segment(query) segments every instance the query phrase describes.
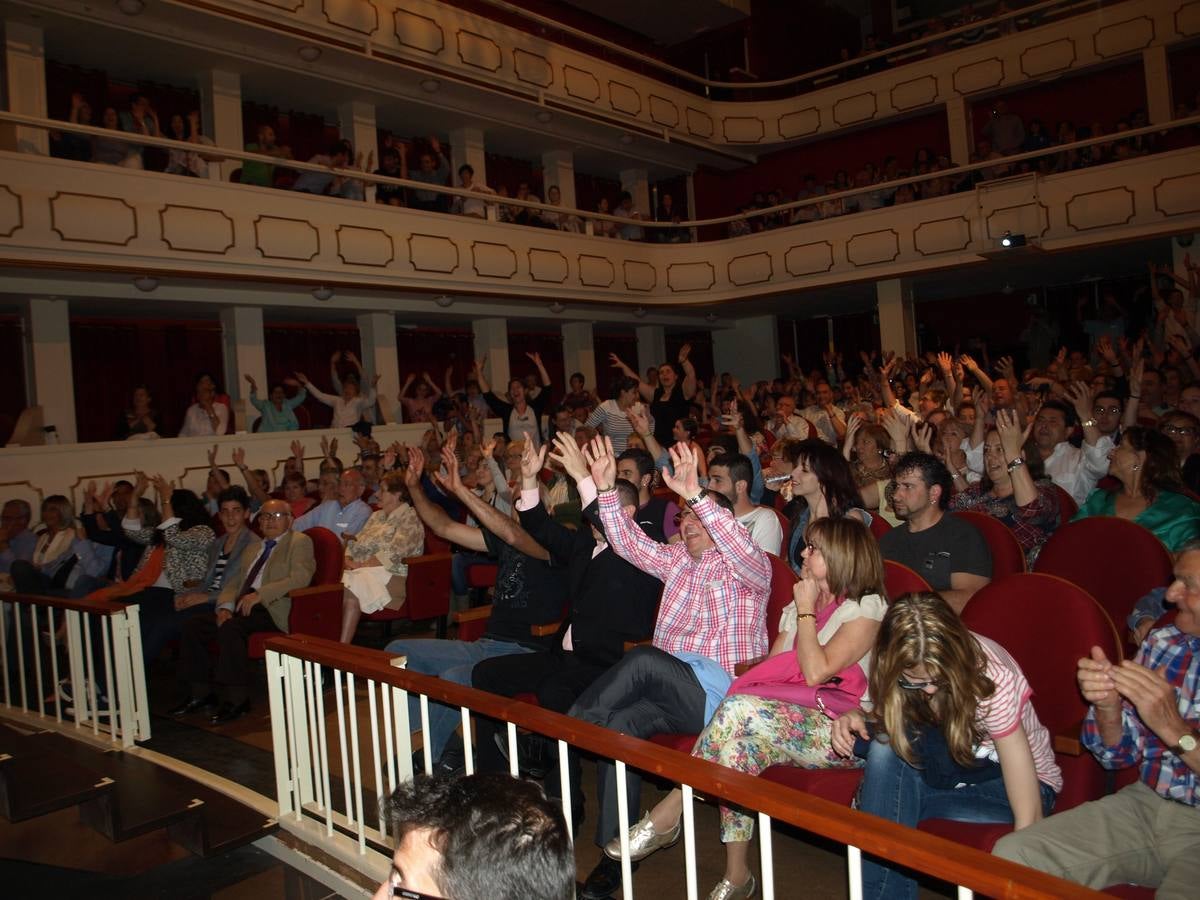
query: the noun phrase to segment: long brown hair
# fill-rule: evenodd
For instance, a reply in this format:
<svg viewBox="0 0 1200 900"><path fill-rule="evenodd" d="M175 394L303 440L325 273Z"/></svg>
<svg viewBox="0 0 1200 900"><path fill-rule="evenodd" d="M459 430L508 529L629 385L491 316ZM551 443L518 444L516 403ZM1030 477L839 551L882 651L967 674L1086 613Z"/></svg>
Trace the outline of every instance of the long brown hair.
<svg viewBox="0 0 1200 900"><path fill-rule="evenodd" d="M821 550L827 569L827 581L830 593L838 599L859 599L872 593L886 598L884 583L884 566L878 543L864 524L856 518L821 518L810 523L805 531L804 540Z"/></svg>
<svg viewBox="0 0 1200 900"><path fill-rule="evenodd" d="M936 592L907 593L891 602L882 622L873 657L869 688L881 732L886 734L896 755L911 765L916 765L909 728L917 724L940 725L953 760L967 767L974 763L974 747L984 736L975 722L979 702L991 696L996 686L985 673L986 657L980 645L955 612ZM936 693L901 688L898 683L904 672L922 665L939 687Z"/></svg>

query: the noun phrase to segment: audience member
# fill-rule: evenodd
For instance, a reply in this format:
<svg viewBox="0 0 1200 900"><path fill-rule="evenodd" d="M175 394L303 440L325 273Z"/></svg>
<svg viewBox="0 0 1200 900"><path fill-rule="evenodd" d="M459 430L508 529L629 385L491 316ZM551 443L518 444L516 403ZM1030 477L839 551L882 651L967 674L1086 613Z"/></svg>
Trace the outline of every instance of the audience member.
<svg viewBox="0 0 1200 900"><path fill-rule="evenodd" d="M250 388L248 399L252 406L259 411L261 418L256 431L263 432L293 431L299 429L299 423L294 410L303 404L308 393L296 378L285 378L282 382L272 386L267 400L259 399L257 383L251 375L245 374L245 378ZM295 388L295 393L291 398L286 395L285 386Z"/></svg>
<svg viewBox="0 0 1200 900"><path fill-rule="evenodd" d="M981 534L967 522L946 513L952 494L951 478L944 464L928 453L911 452L898 460L894 470L895 489L892 504L904 523L880 537L880 547L885 559L901 563L917 573L957 612L961 612L974 593L990 581L992 573L991 553Z"/></svg>
<svg viewBox="0 0 1200 900"><path fill-rule="evenodd" d="M968 630L951 605L936 594L911 594L894 599L883 618L871 664L868 692L874 706L869 719L861 709L842 713L832 727L832 747L840 756L865 755L865 775L858 796L858 809L915 828L922 819L934 817L971 822L1011 822L1018 832L1047 816L1063 783L1047 729L1041 723L1030 700L1033 693L1019 665L1000 644ZM917 898L917 883L893 866L863 860L863 897L873 900ZM868 744L861 752L856 737Z"/></svg>
<svg viewBox="0 0 1200 900"><path fill-rule="evenodd" d="M407 165L407 154L402 151L401 159L402 177L411 180L439 186L446 186L450 173L450 164L443 153L438 138L430 136L427 142L430 150L419 155L417 171L410 171ZM414 189L408 205L412 208L433 212L445 212L447 205L446 200L448 195L421 189Z"/></svg>
<svg viewBox="0 0 1200 900"><path fill-rule="evenodd" d="M337 395L323 393L312 384L304 373L294 372L295 378L313 397L333 410L331 427L338 428L350 427L363 420L374 406L376 399L375 387L379 379L378 374L372 378L364 395L361 385L366 378L362 365L353 352L346 352L345 357L357 371L357 375L349 375L343 379L338 377L337 366L343 355L340 350L332 355L330 366L331 380Z"/></svg>
<svg viewBox="0 0 1200 900"><path fill-rule="evenodd" d="M300 531L292 530L291 510L283 500L270 500L257 516L263 540L255 553L251 547L242 552L239 565L225 577L214 614L195 614L184 625L181 638L178 678L189 689L185 699L171 711L171 715L186 715L217 706L212 718L213 724L224 724L242 716L251 708L247 688L249 676L248 641L257 632L288 632L292 591L309 585L315 571L312 539ZM209 645L215 640L218 649L215 670L210 678Z"/></svg>
<svg viewBox="0 0 1200 900"><path fill-rule="evenodd" d="M871 514L861 507L861 496L854 484L848 463L834 448L817 439L801 441L785 441L781 449L782 459L790 469L789 480L783 484L783 497L789 502L783 509L789 520L790 539L786 559L797 575L802 571L803 538L809 524L822 518L856 518L869 526L872 520Z"/></svg>
<svg viewBox="0 0 1200 900"><path fill-rule="evenodd" d="M246 144L244 149L248 152L276 158L284 161L293 159L290 147L276 145L276 131L270 124L263 124L258 127L255 142ZM247 160L242 163L240 178L240 183L272 188L275 177L275 166L265 162Z"/></svg>
<svg viewBox="0 0 1200 900"><path fill-rule="evenodd" d="M1099 646L1078 662L1077 685L1090 706L1083 728L1083 744L1107 770L1138 767L1138 780L1111 795L1036 822L1000 839L993 851L999 856L1098 889L1129 882L1154 888L1158 897L1183 898L1194 894L1200 867L1194 849L1200 837L1199 798L1196 775L1200 770L1200 729L1195 716L1198 682L1195 646L1200 636L1200 546L1193 544L1181 548L1166 599L1179 607L1174 623L1147 633L1134 660L1110 661Z"/></svg>
<svg viewBox="0 0 1200 900"><path fill-rule="evenodd" d="M783 533L779 515L773 509L753 504L748 497L753 478L753 469L750 461L744 454L720 454L709 466L707 489L715 491L726 497L732 504L734 513L740 523L746 527L752 540L762 549L777 556L782 553Z"/></svg>
<svg viewBox="0 0 1200 900"><path fill-rule="evenodd" d="M0 511L0 574L9 575L14 561L30 561L38 541L37 536L30 528L32 512L29 503L24 500L7 500Z"/></svg>
<svg viewBox="0 0 1200 900"><path fill-rule="evenodd" d="M207 373L201 373L197 378L195 384L195 400L188 408L185 414L183 427L179 431L179 437L213 436L227 434L230 417L230 410L227 397L219 393L214 377Z"/></svg>
<svg viewBox="0 0 1200 900"><path fill-rule="evenodd" d="M389 875L373 896L373 900L390 900L394 897L437 897L453 900L573 900L575 888L575 863L572 843L560 810L547 800L538 785L503 774L478 774L465 777L419 775L394 791L383 809L389 832L398 840Z"/></svg>
<svg viewBox="0 0 1200 900"><path fill-rule="evenodd" d="M360 469L348 469L339 476L336 498L324 501L296 520L292 526L296 530L302 532L314 527L326 528L344 540L359 534L371 515L371 508L361 499L367 486Z"/></svg>
<svg viewBox="0 0 1200 900"><path fill-rule="evenodd" d="M115 436L117 440L153 438L158 437L158 413L153 404L153 399L149 390L145 385L139 385L133 389L131 406L123 412L118 421Z"/></svg>
<svg viewBox="0 0 1200 900"><path fill-rule="evenodd" d="M455 196L452 205L451 211L456 214L482 219L487 218L487 203L482 199L469 196ZM459 187L463 190L486 196L496 196L497 192L486 184L474 181L474 168L469 164L464 164L459 167L458 174L460 182Z"/></svg>
<svg viewBox="0 0 1200 900"><path fill-rule="evenodd" d="M382 477L379 492L379 509L373 513L345 550L343 582L346 588L342 606L342 626L340 640L344 643L352 643L362 613L375 613L385 608L398 610L405 604L408 569L405 560L422 554L424 550L424 529L410 501L402 472L391 471Z"/></svg>
<svg viewBox="0 0 1200 900"><path fill-rule="evenodd" d="M542 390L534 397L530 396L523 381L518 378L511 378L508 385L508 399L504 399L492 392L483 371L486 357L475 362L474 373L475 379L492 413L501 419L507 438L512 441L529 440L536 446L542 443L541 418L547 405L552 388L552 383L539 354L535 352L525 354L534 363L541 381Z"/></svg>

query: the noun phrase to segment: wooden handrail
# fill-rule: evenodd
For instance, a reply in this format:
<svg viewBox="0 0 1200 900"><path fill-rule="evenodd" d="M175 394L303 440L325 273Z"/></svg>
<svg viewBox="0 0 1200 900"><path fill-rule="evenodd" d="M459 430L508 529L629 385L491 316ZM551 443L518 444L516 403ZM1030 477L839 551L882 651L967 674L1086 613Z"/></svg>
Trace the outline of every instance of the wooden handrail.
<svg viewBox="0 0 1200 900"><path fill-rule="evenodd" d="M50 607L67 610L99 614L107 616L122 613L126 610L126 604L101 600L68 599L48 596L13 593L14 594L0 594L0 601Z"/></svg>
<svg viewBox="0 0 1200 900"><path fill-rule="evenodd" d="M1036 900L1099 898L1103 895L1082 886L1003 860L978 850L843 807L839 804L548 710L392 666L386 653L379 651L347 650L345 645L313 636L277 636L267 638L266 650L350 672L356 676L388 684L525 728L604 757L619 759L640 770L687 784L703 795L762 812L776 819L885 859L902 861L905 866L992 897Z"/></svg>

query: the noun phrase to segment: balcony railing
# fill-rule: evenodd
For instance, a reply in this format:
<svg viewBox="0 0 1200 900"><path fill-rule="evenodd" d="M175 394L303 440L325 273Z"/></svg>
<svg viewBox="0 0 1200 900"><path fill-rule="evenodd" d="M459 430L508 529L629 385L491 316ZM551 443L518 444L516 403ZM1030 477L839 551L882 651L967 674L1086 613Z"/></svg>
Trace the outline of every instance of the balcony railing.
<svg viewBox="0 0 1200 900"><path fill-rule="evenodd" d="M0 594L0 678L3 684L1 713L37 727L53 724L61 730L90 732L94 739L107 740L120 749L151 738L138 606L102 601L87 601L19 594Z"/></svg>
<svg viewBox="0 0 1200 900"><path fill-rule="evenodd" d="M377 810L394 787L412 777L412 732L427 730L429 703L441 703L460 709L468 773L473 772L472 714L486 716L505 724L511 775L519 772L517 728L533 732L556 742L562 775L569 747L615 761L621 835L631 825L625 787L628 766L680 783L684 799L684 867L679 877L690 900L697 898L695 794L757 813L764 899L794 895L795 888L777 887L775 880L772 823L784 823L846 846L850 900L861 899L861 856L864 852L959 886L958 897L969 898L975 891L992 897L1081 898L1102 896L1095 892L960 845L684 754L536 707L400 669L387 654L304 636L271 637L267 643L268 680L280 826L364 872L380 877L389 869L394 837ZM622 841L622 897L633 898L634 887L626 842ZM331 670L332 698L322 691L321 667ZM562 791L565 820L571 821L570 789ZM410 720L409 697L418 698L419 721ZM425 755L426 772L433 762Z"/></svg>
<svg viewBox="0 0 1200 900"><path fill-rule="evenodd" d="M1034 172L979 182L972 190L703 245L602 240L598 237L284 191L7 153L0 181L0 260L73 269L191 274L350 286L370 291L407 289L626 304L645 307L739 300L754 295L870 278L890 278L937 267L975 263L996 249L1005 232L1026 235L1031 245L1051 250L1193 230L1200 226L1200 153L1193 147L1045 176ZM1096 145L1197 126L1200 116L1151 127L786 204L745 215L672 223L639 222L577 210L556 209L585 221L675 230L726 224L882 190L900 189L934 178L959 178L1052 153L1078 152ZM546 209L546 204L504 199L349 170L337 170L340 176L485 200L493 218L499 204ZM111 131L0 112L0 122L111 137ZM120 133L122 141L194 151L196 145ZM213 149L213 153L240 160L271 159L237 150ZM321 167L294 162L296 169L329 172Z"/></svg>
<svg viewBox="0 0 1200 900"><path fill-rule="evenodd" d="M328 51L323 60L309 67L315 76L345 78L348 63L372 90L388 92L389 68L397 65L423 79L459 84L462 98L492 95L615 125L645 138L681 143L740 158L740 148L791 142L937 107L951 99L996 92L1133 57L1152 46L1177 44L1200 34L1200 23L1187 0L1130 0L1109 5L1088 0L1041 3L989 21L1002 26L1033 14L1035 26L929 55L959 35L988 29L988 22L970 24L908 45L779 82L756 83L708 82L657 69L655 78L632 71L625 55L617 63L543 39L524 30L432 0L382 6L363 0L287 4L257 0L175 0L174 4L248 29L271 33L287 51L272 61L292 66L297 38ZM843 73L888 58L908 64L847 79ZM163 21L160 33L168 40L179 36L171 22ZM145 22L155 21L152 7L142 14ZM93 10L92 15L120 17L119 13ZM203 45L208 39L201 28L194 36Z"/></svg>

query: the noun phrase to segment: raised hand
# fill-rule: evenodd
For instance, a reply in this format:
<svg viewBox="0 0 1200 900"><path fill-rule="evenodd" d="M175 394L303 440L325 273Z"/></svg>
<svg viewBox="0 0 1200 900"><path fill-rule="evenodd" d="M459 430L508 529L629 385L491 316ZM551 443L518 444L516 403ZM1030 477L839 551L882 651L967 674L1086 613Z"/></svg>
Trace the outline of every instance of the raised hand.
<svg viewBox="0 0 1200 900"><path fill-rule="evenodd" d="M908 445L908 430L907 423L892 409L883 409L879 415L880 425L887 431L892 443L894 451L898 454L906 452Z"/></svg>
<svg viewBox="0 0 1200 900"><path fill-rule="evenodd" d="M674 474L669 474L668 470L664 468L662 473L664 484L673 491L686 499L694 497L700 490L698 478L698 464L696 455L690 445L683 443L679 443L668 449Z"/></svg>
<svg viewBox="0 0 1200 900"><path fill-rule="evenodd" d="M589 475L588 463L573 436L560 432L555 435L553 441L555 450L549 454L549 458L560 465L564 470L577 484Z"/></svg>
<svg viewBox="0 0 1200 900"><path fill-rule="evenodd" d="M292 455L298 462L302 462L304 458L304 448L302 443L298 440L292 440L290 447Z"/></svg>
<svg viewBox="0 0 1200 900"><path fill-rule="evenodd" d="M257 387L256 380L249 373L244 374L244 379L249 383L250 389L252 393L257 393Z"/></svg>
<svg viewBox="0 0 1200 900"><path fill-rule="evenodd" d="M995 366L999 374L1007 380L1011 386L1015 387L1017 383L1014 362L1012 356L1003 356L997 362Z"/></svg>
<svg viewBox="0 0 1200 900"><path fill-rule="evenodd" d="M932 453L931 443L935 432L934 427L927 422L915 420L912 420L911 431L914 446L923 453Z"/></svg>
<svg viewBox="0 0 1200 900"><path fill-rule="evenodd" d="M135 472L135 481L133 499L131 503L131 507L136 507L136 500L144 494L149 484L149 477L142 471L139 470Z"/></svg>
<svg viewBox="0 0 1200 900"><path fill-rule="evenodd" d="M460 477L458 460L451 446L448 444L441 449L442 468L434 474L435 479L451 494L457 494L465 489Z"/></svg>
<svg viewBox="0 0 1200 900"><path fill-rule="evenodd" d="M1018 414L1015 410L1002 410L997 410L996 419L996 426L1005 457L1005 462L1009 462L1023 455L1023 449L1025 438L1025 430L1021 426Z"/></svg>
<svg viewBox="0 0 1200 900"><path fill-rule="evenodd" d="M685 343L680 348L677 359L680 365L686 362L692 349L690 343Z"/></svg>
<svg viewBox="0 0 1200 900"><path fill-rule="evenodd" d="M976 393L975 401L977 419L985 419L993 408L993 404L990 392L981 390Z"/></svg>
<svg viewBox="0 0 1200 900"><path fill-rule="evenodd" d="M394 444L383 453L381 460L382 467L386 470L390 470L395 467L397 456L397 451Z"/></svg>
<svg viewBox="0 0 1200 900"><path fill-rule="evenodd" d="M614 353L610 352L609 355L610 366L614 368L618 368L623 370L627 368L621 359Z"/></svg>
<svg viewBox="0 0 1200 900"><path fill-rule="evenodd" d="M293 374L297 382L298 382L302 385L306 386L309 384L309 380L303 372L295 371Z"/></svg>
<svg viewBox="0 0 1200 900"><path fill-rule="evenodd" d="M217 468L216 456L217 456L219 445L213 445L212 449L206 453L210 470Z"/></svg>
<svg viewBox="0 0 1200 900"><path fill-rule="evenodd" d="M150 478L150 481L161 498L168 499L173 491L169 481L162 474L156 474Z"/></svg>
<svg viewBox="0 0 1200 900"><path fill-rule="evenodd" d="M953 372L953 360L950 354L945 352L939 352L937 355L937 363L943 374L946 379L951 379Z"/></svg>
<svg viewBox="0 0 1200 900"><path fill-rule="evenodd" d="M635 402L626 412L626 416L634 430L638 434L643 435L648 434L651 430L648 410L644 404L640 402Z"/></svg>
<svg viewBox="0 0 1200 900"><path fill-rule="evenodd" d="M1076 381L1066 387L1064 393L1066 397L1072 404L1082 423L1091 419L1093 402L1092 392L1086 383L1080 381Z"/></svg>
<svg viewBox="0 0 1200 900"><path fill-rule="evenodd" d="M529 352L525 354L528 359L536 365L541 365L541 358L539 352Z"/></svg>
<svg viewBox="0 0 1200 900"><path fill-rule="evenodd" d="M331 357L331 364L335 364L339 362L342 358L342 351L335 351Z"/></svg>
<svg viewBox="0 0 1200 900"><path fill-rule="evenodd" d="M527 440L524 444L520 465L522 477L533 481L544 468L547 448L544 444L539 448L535 449L532 442Z"/></svg>
<svg viewBox="0 0 1200 900"><path fill-rule="evenodd" d="M598 491L606 491L612 488L615 482L616 474L616 462L611 440L606 436L598 436L590 441L584 449L584 455L595 484Z"/></svg>
<svg viewBox="0 0 1200 900"><path fill-rule="evenodd" d="M423 452L415 447L407 447L408 466L404 468L404 481L411 493L413 488L418 488L424 468L425 461Z"/></svg>
<svg viewBox="0 0 1200 900"><path fill-rule="evenodd" d="M1101 336L1098 340L1096 345L1098 354L1110 365L1117 365L1119 361L1112 344L1111 337L1107 334Z"/></svg>
<svg viewBox="0 0 1200 900"><path fill-rule="evenodd" d="M235 465L240 469L245 466L245 452L244 448L235 448L232 453L232 458Z"/></svg>

